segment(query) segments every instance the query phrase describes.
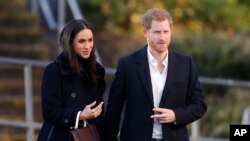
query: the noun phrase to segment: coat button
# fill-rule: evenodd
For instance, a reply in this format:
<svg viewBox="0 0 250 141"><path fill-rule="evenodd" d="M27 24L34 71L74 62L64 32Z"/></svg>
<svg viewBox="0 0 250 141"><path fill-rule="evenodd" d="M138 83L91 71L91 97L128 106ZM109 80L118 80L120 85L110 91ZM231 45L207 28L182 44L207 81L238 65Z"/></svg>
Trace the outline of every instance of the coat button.
<svg viewBox="0 0 250 141"><path fill-rule="evenodd" d="M68 123L68 119L66 119L65 118L64 123Z"/></svg>
<svg viewBox="0 0 250 141"><path fill-rule="evenodd" d="M72 98L76 98L76 93L74 92L72 92L71 95Z"/></svg>

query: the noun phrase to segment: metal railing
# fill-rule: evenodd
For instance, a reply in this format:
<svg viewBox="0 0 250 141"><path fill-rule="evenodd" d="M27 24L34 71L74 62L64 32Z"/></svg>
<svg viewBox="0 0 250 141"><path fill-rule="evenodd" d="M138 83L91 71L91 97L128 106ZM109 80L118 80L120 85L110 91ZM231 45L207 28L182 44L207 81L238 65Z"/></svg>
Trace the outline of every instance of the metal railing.
<svg viewBox="0 0 250 141"><path fill-rule="evenodd" d="M0 125L24 128L27 130L26 135L26 141L34 141L34 129L38 129L41 128L41 123L34 122L32 95L33 97L32 80L32 68L36 66L37 67L44 67L49 63L45 61L38 61L26 59L11 58L5 57L0 57L0 64L4 64L19 65L23 66L24 76L25 110L25 121L20 121L6 120L0 119ZM52 14L51 9L48 3L48 0L31 0L31 9L33 13L37 13L40 5L41 10L44 15L49 28L53 29L57 29L58 33L60 31L65 23L65 0L58 0L58 17L57 22ZM201 82L204 84L208 84L228 86L234 86L250 88L250 81L244 81L228 79L216 78L200 77ZM212 141L210 140L216 141L214 140L221 141L226 141L229 139L213 139L200 136L200 126L199 120L191 123L191 134L190 138L193 140ZM84 18L78 7L77 0L67 0L69 7L75 18L84 19ZM115 73L115 69L111 68L105 68L107 74L113 75ZM101 58L96 50L97 61L102 63Z"/></svg>
<svg viewBox="0 0 250 141"><path fill-rule="evenodd" d="M25 108L25 121L6 120L0 119L0 125L10 126L15 127L23 128L27 129L26 136L27 141L33 141L34 139L34 129L40 129L42 124L34 121L33 104L32 98L33 94L32 83L32 68L35 67L39 67L43 68L49 63L46 61L39 61L27 59L14 58L4 57L0 57L0 65L2 64L15 65L20 65L23 67L24 75L23 73L24 77ZM206 84L211 84L227 86L234 86L250 88L250 82L248 81L242 81L229 79L201 77L200 76L201 83ZM216 141L214 140L221 141L227 141L227 139L214 139L203 137L201 137L200 132L200 127L199 120L194 122L191 125L191 134L190 138L193 140L212 141L210 140ZM112 75L114 75L115 71L115 69L106 67L105 69L107 74Z"/></svg>
<svg viewBox="0 0 250 141"><path fill-rule="evenodd" d="M0 125L15 127L23 128L27 129L26 136L27 141L33 141L34 139L34 129L40 129L42 124L34 121L33 104L33 96L32 77L32 68L35 67L39 67L43 68L50 62L45 61L41 61L26 59L15 58L5 57L0 57L0 64L15 65L22 66L23 70L24 80L24 85L25 105L25 121L20 121L10 120L0 119ZM114 70L111 68L106 68L107 73L113 73Z"/></svg>
<svg viewBox="0 0 250 141"><path fill-rule="evenodd" d="M15 127L19 127L27 129L26 133L26 137L27 141L33 141L34 139L34 130L35 128L39 128L41 127L41 123L38 123L34 122L33 107L33 96L32 77L32 67L36 66L40 67L44 67L49 63L42 61L37 61L25 59L10 58L4 57L0 57L0 62L1 64L16 65L21 65L23 68L24 74L24 84L25 104L25 119L27 120L23 121L7 120L0 119L0 125L10 126Z"/></svg>
<svg viewBox="0 0 250 141"><path fill-rule="evenodd" d="M23 70L24 82L24 86L25 106L25 121L8 120L4 119L0 119L0 125L15 127L20 128L25 128L26 130L26 140L29 141L34 141L34 129L40 129L41 127L41 123L35 122L34 119L33 106L34 108L33 101L33 96L32 77L32 68L35 67L39 67L43 68L50 62L44 61L40 61L28 59L24 59L7 57L0 57L0 65L4 64L11 65L22 66ZM114 74L114 69L110 68L105 68L106 72L110 74Z"/></svg>

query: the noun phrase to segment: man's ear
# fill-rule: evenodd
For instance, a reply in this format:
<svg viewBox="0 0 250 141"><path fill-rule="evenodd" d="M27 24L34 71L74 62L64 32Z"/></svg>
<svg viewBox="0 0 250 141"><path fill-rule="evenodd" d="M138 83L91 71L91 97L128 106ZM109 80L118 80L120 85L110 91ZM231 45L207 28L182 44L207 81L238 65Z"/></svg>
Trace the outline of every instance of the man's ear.
<svg viewBox="0 0 250 141"><path fill-rule="evenodd" d="M148 34L148 29L144 28L143 29L143 33L146 38Z"/></svg>

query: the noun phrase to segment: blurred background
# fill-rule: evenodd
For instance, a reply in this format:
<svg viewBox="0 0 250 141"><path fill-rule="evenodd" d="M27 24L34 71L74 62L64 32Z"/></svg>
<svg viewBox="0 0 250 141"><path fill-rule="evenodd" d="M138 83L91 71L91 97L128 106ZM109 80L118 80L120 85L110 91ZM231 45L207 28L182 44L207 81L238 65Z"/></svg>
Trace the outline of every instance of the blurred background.
<svg viewBox="0 0 250 141"><path fill-rule="evenodd" d="M95 40L97 44L97 50L96 54L99 62L103 64L106 68L107 73L105 78L108 84L104 99L107 100L109 87L113 77L117 63L118 58L142 47L146 41L143 36L140 23L141 16L148 8L159 7L168 9L172 15L174 23L174 27L173 38L171 48L192 56L199 70L200 78L205 90L208 107L208 111L202 119L188 126L192 141L229 141L229 130L230 124L250 124L250 110L246 107L250 107L250 62L248 59L250 55L250 14L250 1L244 0L139 0L0 0L0 141L31 141L36 140L42 122L40 96L40 85L44 67L55 58L59 51L57 47L58 35L65 23L66 22L73 19L85 19L92 23L95 28Z"/></svg>

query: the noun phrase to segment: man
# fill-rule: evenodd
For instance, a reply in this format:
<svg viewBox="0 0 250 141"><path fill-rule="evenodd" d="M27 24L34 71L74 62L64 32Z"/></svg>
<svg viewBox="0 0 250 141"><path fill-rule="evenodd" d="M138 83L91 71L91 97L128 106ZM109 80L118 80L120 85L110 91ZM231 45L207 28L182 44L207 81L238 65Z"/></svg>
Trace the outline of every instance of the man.
<svg viewBox="0 0 250 141"><path fill-rule="evenodd" d="M123 107L125 104L125 110L123 123L121 128L120 137L121 141L189 141L189 136L186 125L202 117L205 113L207 108L202 87L198 79L198 73L191 57L185 56L168 49L171 39L173 24L171 16L166 9L154 8L147 11L142 17L142 22L143 32L147 42L146 46L128 56L124 57L119 60L116 74L111 86L105 118L105 141L117 141L117 137L119 130L119 124Z"/></svg>

